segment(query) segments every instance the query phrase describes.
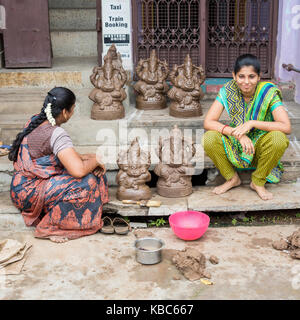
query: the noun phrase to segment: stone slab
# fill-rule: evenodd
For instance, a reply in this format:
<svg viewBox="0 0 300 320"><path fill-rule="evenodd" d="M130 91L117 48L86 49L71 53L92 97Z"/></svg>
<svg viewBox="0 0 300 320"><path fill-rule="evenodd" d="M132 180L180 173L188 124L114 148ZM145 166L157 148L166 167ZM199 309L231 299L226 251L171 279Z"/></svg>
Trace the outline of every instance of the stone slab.
<svg viewBox="0 0 300 320"><path fill-rule="evenodd" d="M10 193L8 192L0 192L0 214L19 214L20 212L13 204L10 197Z"/></svg>
<svg viewBox="0 0 300 320"><path fill-rule="evenodd" d="M116 199L116 187L109 188L109 203L104 205L103 213L119 214L123 216L143 216L147 217L154 216L168 216L175 212L180 211L191 210L207 212L236 212L259 211L275 210L300 209L300 180L296 183L290 184L268 185L266 187L275 195L272 201L262 201L255 192L251 190L249 186L241 186L218 196L212 193L213 187L202 186L200 187L194 187L193 194L187 197L179 199L175 199L165 198L157 196L155 189L152 189L153 199L160 199L162 203L161 207L155 208L140 207L139 205L131 204L124 204L120 201ZM10 199L9 192L0 192L0 214L10 215L19 214L19 211L15 208Z"/></svg>
<svg viewBox="0 0 300 320"><path fill-rule="evenodd" d="M109 203L105 204L103 208L103 212L108 212L117 213L123 216L147 216L148 214L148 208L146 207L140 207L139 205L129 204L124 204L116 198L116 194L117 188L109 188Z"/></svg>
<svg viewBox="0 0 300 320"><path fill-rule="evenodd" d="M161 196L156 193L155 193L151 200L160 201L161 201L161 206L159 207L150 207L149 210L148 215L151 216L168 216L176 212L182 211L186 211L187 209L187 197L177 198L166 198Z"/></svg>
<svg viewBox="0 0 300 320"><path fill-rule="evenodd" d="M96 8L86 9L81 8L79 9L71 9L53 9L49 10L49 15L50 29L51 31L58 30L62 31L63 30L76 30L80 31L85 30L96 30Z"/></svg>
<svg viewBox="0 0 300 320"><path fill-rule="evenodd" d="M76 87L81 86L82 82L81 72L71 71L61 71L57 72L55 71L41 72L37 72L25 71L16 73L10 72L6 72L2 71L0 74L0 88L19 87L49 87L59 86Z"/></svg>
<svg viewBox="0 0 300 320"><path fill-rule="evenodd" d="M11 230L9 231L16 230L26 230L27 228L24 222L23 218L20 213L16 214L11 214L1 213L0 211L0 229L1 231L6 230Z"/></svg>
<svg viewBox="0 0 300 320"><path fill-rule="evenodd" d="M273 193L274 197L273 201L264 201L259 198L255 191L251 190L249 186L243 185L233 189L221 195L216 195L212 193L213 187L195 187L192 195L188 199L188 208L192 210L208 212L227 212L250 211L278 210L289 209L300 209L300 179L297 183L272 185L268 184L266 186L269 191Z"/></svg>
<svg viewBox="0 0 300 320"><path fill-rule="evenodd" d="M73 90L77 88L88 88L92 89L93 87L89 79L92 72L93 67L98 64L96 55L89 57L54 57L52 60L52 65L51 69L47 68L12 69L0 69L0 90L3 88L14 95L14 89L16 95L23 95L24 91L20 91L16 89L27 89L28 95L32 94L34 96L40 90L43 96L44 92L56 86L62 86L69 87ZM1 90L0 92L1 96L3 93Z"/></svg>
<svg viewBox="0 0 300 320"><path fill-rule="evenodd" d="M89 8L96 8L96 0L53 0L48 0L49 2L49 7L50 9L55 8L79 8L84 8L82 9Z"/></svg>
<svg viewBox="0 0 300 320"><path fill-rule="evenodd" d="M75 31L71 30L67 31L51 31L50 34L53 51L53 57L86 57L97 56L97 32L95 27L95 30L89 31Z"/></svg>

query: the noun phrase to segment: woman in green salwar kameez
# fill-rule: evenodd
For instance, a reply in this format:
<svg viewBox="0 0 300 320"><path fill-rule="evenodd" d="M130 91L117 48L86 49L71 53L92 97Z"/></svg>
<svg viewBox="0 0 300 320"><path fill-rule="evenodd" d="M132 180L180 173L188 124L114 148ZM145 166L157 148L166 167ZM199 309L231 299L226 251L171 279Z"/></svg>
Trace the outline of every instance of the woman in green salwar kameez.
<svg viewBox="0 0 300 320"><path fill-rule="evenodd" d="M265 188L265 182L278 183L283 172L283 168L280 159L289 145L289 141L286 136L291 133L291 124L286 110L283 105L281 92L273 83L260 81L260 64L258 59L250 53L239 57L234 66L233 79L224 85L208 112L204 121L204 127L207 131L204 135L203 143L205 152L212 160L226 181L212 191L217 194L221 194L241 184L237 171L242 170L253 170L250 187L264 200L271 200L274 195ZM224 108L231 119L230 125L224 125L219 120Z"/></svg>

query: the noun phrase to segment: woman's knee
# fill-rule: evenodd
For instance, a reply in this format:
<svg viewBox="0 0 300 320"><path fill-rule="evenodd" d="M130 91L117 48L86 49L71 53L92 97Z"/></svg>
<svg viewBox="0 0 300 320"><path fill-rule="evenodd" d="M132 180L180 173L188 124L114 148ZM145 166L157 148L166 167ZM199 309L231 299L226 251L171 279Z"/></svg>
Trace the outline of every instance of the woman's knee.
<svg viewBox="0 0 300 320"><path fill-rule="evenodd" d="M214 149L217 143L219 143L221 140L221 134L217 131L210 130L210 131L205 132L202 138L202 145L205 151Z"/></svg>
<svg viewBox="0 0 300 320"><path fill-rule="evenodd" d="M278 150L286 150L289 145L289 141L287 137L283 132L279 131L272 131L267 134L268 135L268 139L272 145L273 146Z"/></svg>

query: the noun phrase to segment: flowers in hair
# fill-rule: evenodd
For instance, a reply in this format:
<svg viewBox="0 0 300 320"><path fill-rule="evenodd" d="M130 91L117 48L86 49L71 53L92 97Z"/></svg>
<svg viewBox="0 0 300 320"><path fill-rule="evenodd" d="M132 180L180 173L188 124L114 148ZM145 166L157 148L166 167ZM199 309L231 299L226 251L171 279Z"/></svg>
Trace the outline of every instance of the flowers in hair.
<svg viewBox="0 0 300 320"><path fill-rule="evenodd" d="M52 103L48 103L44 111L46 115L47 119L53 127L54 126L56 125L56 122L52 115L51 104Z"/></svg>

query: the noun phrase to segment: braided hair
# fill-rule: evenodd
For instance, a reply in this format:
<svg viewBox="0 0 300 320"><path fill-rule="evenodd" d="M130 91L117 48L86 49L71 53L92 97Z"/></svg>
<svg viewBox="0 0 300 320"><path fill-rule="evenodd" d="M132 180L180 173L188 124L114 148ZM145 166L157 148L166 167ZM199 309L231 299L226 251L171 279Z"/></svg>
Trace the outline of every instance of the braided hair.
<svg viewBox="0 0 300 320"><path fill-rule="evenodd" d="M32 118L30 124L19 133L17 134L16 138L13 143L10 151L8 157L10 161L17 161L18 151L24 137L26 136L46 120L49 120L46 113L46 107L51 105L51 110L50 108L51 115L54 119L65 109L68 111L70 111L76 100L75 94L70 90L66 88L62 87L56 87L49 91L44 101L43 106L40 113L36 116Z"/></svg>

